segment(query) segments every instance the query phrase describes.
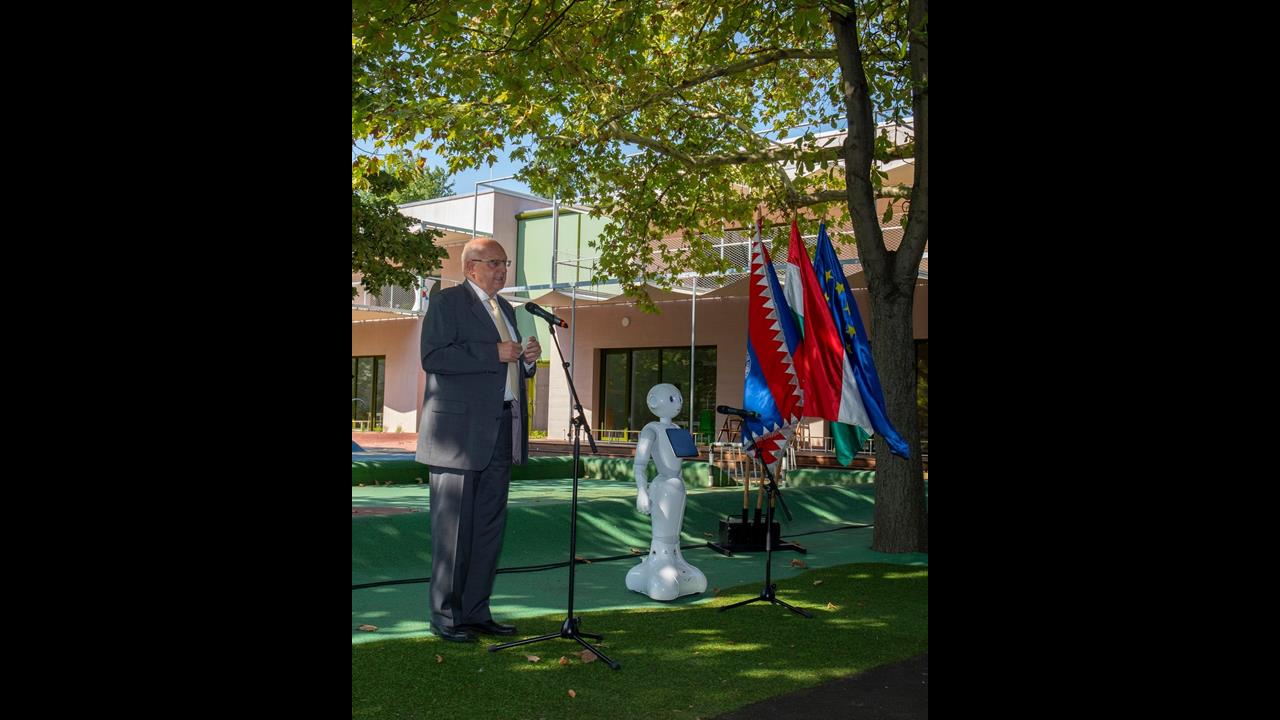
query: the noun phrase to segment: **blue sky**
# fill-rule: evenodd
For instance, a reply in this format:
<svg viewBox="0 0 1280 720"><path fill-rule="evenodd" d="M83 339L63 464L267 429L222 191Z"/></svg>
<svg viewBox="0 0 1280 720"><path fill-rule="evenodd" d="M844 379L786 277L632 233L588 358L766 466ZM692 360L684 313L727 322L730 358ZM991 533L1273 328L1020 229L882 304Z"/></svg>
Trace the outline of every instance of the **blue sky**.
<svg viewBox="0 0 1280 720"><path fill-rule="evenodd" d="M484 167L459 172L452 176L454 195L468 195L474 191L476 183L491 179L504 177L515 174L519 167L513 164L508 157L508 152L504 149L495 165L491 167ZM532 194L530 189L525 183L512 179L497 182L497 187ZM428 166L444 166L443 162L435 152L425 153ZM481 190L486 190L492 186L486 185Z"/></svg>

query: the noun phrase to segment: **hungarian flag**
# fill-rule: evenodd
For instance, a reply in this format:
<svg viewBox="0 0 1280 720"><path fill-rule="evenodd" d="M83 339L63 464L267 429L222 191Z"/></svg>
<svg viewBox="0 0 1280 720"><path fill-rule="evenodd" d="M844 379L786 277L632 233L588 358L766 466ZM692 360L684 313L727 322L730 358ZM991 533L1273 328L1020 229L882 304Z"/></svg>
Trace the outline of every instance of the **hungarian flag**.
<svg viewBox="0 0 1280 720"><path fill-rule="evenodd" d="M743 408L760 414L759 420L745 420L742 425L743 446L757 450L776 477L776 467L793 435L795 425L800 419L803 402L792 353L799 343L799 334L776 277L768 251L761 238L759 222L752 246L749 285L747 355Z"/></svg>
<svg viewBox="0 0 1280 720"><path fill-rule="evenodd" d="M814 264L810 264L807 251L793 219L788 258L789 266L786 292L803 338L797 353L797 369L804 391L806 415L832 421L837 460L847 466L873 432L879 432L895 454L908 458L907 445L888 421L881 390L857 308L824 224L820 224Z"/></svg>

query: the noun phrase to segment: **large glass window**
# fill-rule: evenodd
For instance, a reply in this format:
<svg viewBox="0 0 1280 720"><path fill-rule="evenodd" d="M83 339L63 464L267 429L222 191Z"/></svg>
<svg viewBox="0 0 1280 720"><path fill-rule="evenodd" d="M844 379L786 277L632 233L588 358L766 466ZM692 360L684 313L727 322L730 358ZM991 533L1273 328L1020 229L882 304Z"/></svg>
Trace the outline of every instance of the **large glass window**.
<svg viewBox="0 0 1280 720"><path fill-rule="evenodd" d="M704 409L714 412L716 379L716 347L698 347L694 354L695 386L693 394L689 392L690 368L690 347L611 349L601 351L601 406L599 416L602 428L616 430L626 429L637 430L658 419L647 409L647 392L658 383L670 383L678 388L685 400L680 413L672 422L687 428L691 403L697 428L697 420Z"/></svg>
<svg viewBox="0 0 1280 720"><path fill-rule="evenodd" d="M609 429L621 429L626 427L629 421L627 411L629 406L628 387L630 351L626 350L603 350L602 355L602 400L601 427Z"/></svg>
<svg viewBox="0 0 1280 720"><path fill-rule="evenodd" d="M657 419L647 408L647 393L655 385L662 382L661 362L662 351L658 349L638 349L632 351L630 385L630 393L631 399L627 429L641 429L647 423ZM687 377L683 386L688 385Z"/></svg>
<svg viewBox="0 0 1280 720"><path fill-rule="evenodd" d="M352 430L381 430L385 380L385 356L352 357Z"/></svg>

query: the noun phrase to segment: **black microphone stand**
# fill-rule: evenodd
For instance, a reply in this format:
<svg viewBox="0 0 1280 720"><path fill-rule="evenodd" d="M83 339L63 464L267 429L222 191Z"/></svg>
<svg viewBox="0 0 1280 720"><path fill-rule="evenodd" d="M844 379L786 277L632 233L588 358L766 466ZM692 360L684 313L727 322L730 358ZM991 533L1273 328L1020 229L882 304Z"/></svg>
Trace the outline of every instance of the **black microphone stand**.
<svg viewBox="0 0 1280 720"><path fill-rule="evenodd" d="M621 666L582 638L587 637L600 641L604 639L602 635L580 632L580 618L574 616L573 612L576 560L576 529L579 474L578 470L581 448L580 432L585 431L593 454L598 454L598 450L585 417L569 370L571 363L564 360L563 366L576 413L570 422L573 426L573 476L570 537L568 594L566 618L558 632L497 645L489 645L488 650L492 652L507 648L560 638L574 640L602 660L615 671ZM547 320L550 333L560 355L564 359L555 330L555 322Z"/></svg>
<svg viewBox="0 0 1280 720"><path fill-rule="evenodd" d="M788 521L792 521L792 516L785 504L780 490L775 482L763 452L756 446L756 453L769 482L765 485L766 493L766 524L765 528L766 570L764 586L759 596L718 608L720 612L755 602L765 601L782 606L806 618L813 618L811 614L804 610L791 605L777 598L776 593L776 584L771 582L771 561L773 549L772 545L774 508L772 500L776 496Z"/></svg>

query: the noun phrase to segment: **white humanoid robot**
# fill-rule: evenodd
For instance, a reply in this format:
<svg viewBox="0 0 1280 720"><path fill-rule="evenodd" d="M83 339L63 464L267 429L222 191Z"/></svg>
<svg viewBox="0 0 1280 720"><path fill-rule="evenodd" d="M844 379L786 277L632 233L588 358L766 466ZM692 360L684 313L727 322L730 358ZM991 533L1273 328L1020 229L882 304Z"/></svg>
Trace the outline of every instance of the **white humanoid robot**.
<svg viewBox="0 0 1280 720"><path fill-rule="evenodd" d="M647 408L661 420L648 423L641 432L634 461L634 472L638 491L636 505L638 511L652 516L652 539L649 554L627 574L626 585L629 590L645 594L656 600L667 601L681 596L704 592L707 586L705 575L685 561L680 552L680 534L684 516L686 495L681 469L681 461L668 430L673 430L678 444L693 450L692 436L671 421L683 404L679 389L667 382L653 386L647 397ZM659 471L651 483L647 481L647 468L651 458Z"/></svg>

